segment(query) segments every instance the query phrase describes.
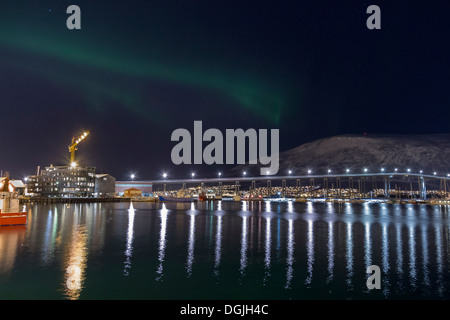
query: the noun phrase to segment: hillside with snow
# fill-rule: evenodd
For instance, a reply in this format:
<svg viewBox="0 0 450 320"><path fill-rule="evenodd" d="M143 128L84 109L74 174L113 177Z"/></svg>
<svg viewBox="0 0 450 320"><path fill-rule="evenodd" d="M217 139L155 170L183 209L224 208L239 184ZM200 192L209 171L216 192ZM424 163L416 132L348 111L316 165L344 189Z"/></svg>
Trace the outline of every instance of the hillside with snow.
<svg viewBox="0 0 450 320"><path fill-rule="evenodd" d="M381 168L391 172L396 168L401 172L406 172L407 168L411 168L411 172L418 172L422 169L424 174L432 174L437 171L439 175L447 175L450 171L450 134L430 134L428 135L341 135L313 141L287 151L280 153L280 168L277 175L287 175L288 170L292 170L292 174L299 175L307 174L308 169L312 170L312 174L326 174L329 168L334 173L344 173L347 168L353 173L361 172L366 168L372 172L380 172ZM241 165L232 170L237 173L246 169L251 175L259 175L259 165Z"/></svg>

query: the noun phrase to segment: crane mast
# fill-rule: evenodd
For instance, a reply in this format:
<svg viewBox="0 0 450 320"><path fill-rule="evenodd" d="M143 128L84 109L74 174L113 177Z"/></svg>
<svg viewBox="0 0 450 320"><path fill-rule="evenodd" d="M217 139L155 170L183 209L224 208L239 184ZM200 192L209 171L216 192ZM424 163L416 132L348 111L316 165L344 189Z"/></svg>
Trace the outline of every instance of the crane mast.
<svg viewBox="0 0 450 320"><path fill-rule="evenodd" d="M70 159L72 166L75 162L75 151L78 150L78 145L86 138L89 133L89 131L85 131L83 134L76 139L73 136L72 141L68 148L69 148L70 155Z"/></svg>

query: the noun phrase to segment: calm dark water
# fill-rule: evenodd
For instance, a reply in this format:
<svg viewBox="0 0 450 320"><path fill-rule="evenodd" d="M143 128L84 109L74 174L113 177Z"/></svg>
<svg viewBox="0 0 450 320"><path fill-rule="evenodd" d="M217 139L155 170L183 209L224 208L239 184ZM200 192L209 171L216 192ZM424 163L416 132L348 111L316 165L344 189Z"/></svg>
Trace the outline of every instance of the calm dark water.
<svg viewBox="0 0 450 320"><path fill-rule="evenodd" d="M66 205L36 205L28 208L29 224L25 227L0 227L0 299L274 299L450 299L450 224L447 206L370 203L363 204L250 202L217 202L183 203L134 203L132 210L129 203L109 203ZM381 271L381 289L369 290L366 285L367 276L366 270L369 265L378 265Z"/></svg>

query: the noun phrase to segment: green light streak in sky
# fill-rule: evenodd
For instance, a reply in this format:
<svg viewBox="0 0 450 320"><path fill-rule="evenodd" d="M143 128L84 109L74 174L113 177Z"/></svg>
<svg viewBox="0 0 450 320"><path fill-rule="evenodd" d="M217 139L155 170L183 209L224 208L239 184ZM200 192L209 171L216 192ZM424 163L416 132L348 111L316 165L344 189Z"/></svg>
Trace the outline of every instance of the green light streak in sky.
<svg viewBox="0 0 450 320"><path fill-rule="evenodd" d="M101 71L125 76L140 77L146 79L162 81L166 83L186 85L192 87L209 90L230 98L237 102L242 107L260 116L274 124L279 125L281 114L287 102L283 93L275 87L263 82L259 77L245 76L245 71L238 74L231 74L225 71L215 70L211 72L207 65L201 70L197 67L182 65L176 65L165 62L146 60L126 53L124 48L117 50L97 45L87 45L78 41L79 37L74 37L69 34L76 31L67 31L67 37L53 36L47 31L43 32L25 32L12 28L7 32L0 33L0 44L7 47L22 50L26 53L36 54L76 66L87 67L94 71ZM101 84L68 74L59 74L54 70L45 70L46 67L35 65L35 72L40 72L62 84L78 86L84 91L87 97L91 96L94 101L96 96L113 100L140 114L150 114L149 107L154 112L158 106L144 106L139 103L139 92L126 92L122 89Z"/></svg>

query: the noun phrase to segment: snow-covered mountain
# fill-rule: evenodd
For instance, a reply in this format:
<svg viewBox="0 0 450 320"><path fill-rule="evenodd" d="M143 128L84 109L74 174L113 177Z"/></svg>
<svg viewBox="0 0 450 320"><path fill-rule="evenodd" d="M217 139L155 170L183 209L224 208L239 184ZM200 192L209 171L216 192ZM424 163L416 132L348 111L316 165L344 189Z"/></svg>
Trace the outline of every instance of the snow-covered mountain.
<svg viewBox="0 0 450 320"><path fill-rule="evenodd" d="M422 169L424 174L432 174L437 171L439 175L447 175L450 171L450 134L430 134L426 135L342 135L316 140L284 152L280 153L280 168L277 175L287 175L288 170L292 170L292 174L299 175L306 174L309 169L314 174L326 174L329 169L336 173L345 173L347 168L353 173L362 172L366 168L372 172L380 172L382 167L387 171L393 172L396 167L399 172L405 172L408 168L413 172L418 172ZM246 169L251 175L259 175L259 165L241 165L233 169L236 173Z"/></svg>

